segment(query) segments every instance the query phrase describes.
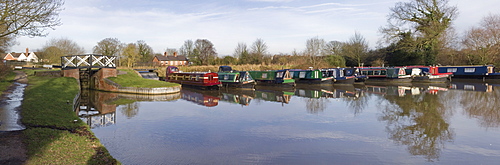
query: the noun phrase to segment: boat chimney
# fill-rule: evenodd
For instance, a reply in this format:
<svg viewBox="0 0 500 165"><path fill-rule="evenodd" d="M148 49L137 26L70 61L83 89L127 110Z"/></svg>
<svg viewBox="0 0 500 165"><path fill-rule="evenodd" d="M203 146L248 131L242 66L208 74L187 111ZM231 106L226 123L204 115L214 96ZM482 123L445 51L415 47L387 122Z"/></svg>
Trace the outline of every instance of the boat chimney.
<svg viewBox="0 0 500 165"><path fill-rule="evenodd" d="M177 52L174 52L173 55L175 57L177 57Z"/></svg>
<svg viewBox="0 0 500 165"><path fill-rule="evenodd" d="M168 56L168 52L164 52L164 56Z"/></svg>
<svg viewBox="0 0 500 165"><path fill-rule="evenodd" d="M29 48L26 48L26 56L30 55L29 54Z"/></svg>

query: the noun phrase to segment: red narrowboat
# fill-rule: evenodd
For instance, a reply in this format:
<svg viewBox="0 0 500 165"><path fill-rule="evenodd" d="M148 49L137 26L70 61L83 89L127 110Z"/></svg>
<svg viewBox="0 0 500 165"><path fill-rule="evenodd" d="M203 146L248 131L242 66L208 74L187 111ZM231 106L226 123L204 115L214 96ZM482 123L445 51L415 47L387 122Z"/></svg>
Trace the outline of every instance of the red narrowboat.
<svg viewBox="0 0 500 165"><path fill-rule="evenodd" d="M178 83L184 86L188 86L195 87L210 89L219 89L221 85L221 83L218 78L218 74L213 72L181 72L177 67L173 66L168 66L166 70L166 74L165 81L169 82Z"/></svg>

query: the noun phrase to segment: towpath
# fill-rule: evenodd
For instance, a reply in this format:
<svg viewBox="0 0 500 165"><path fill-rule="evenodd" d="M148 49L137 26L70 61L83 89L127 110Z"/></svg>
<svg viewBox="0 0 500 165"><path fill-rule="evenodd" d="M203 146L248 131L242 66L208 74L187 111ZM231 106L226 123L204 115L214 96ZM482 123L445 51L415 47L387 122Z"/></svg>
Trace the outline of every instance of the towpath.
<svg viewBox="0 0 500 165"><path fill-rule="evenodd" d="M24 137L22 131L0 131L0 164L5 165L17 165L24 164L27 158L25 145L23 142ZM0 91L0 103L0 107L5 104L7 99L6 95L10 93L15 89L15 85L13 84L5 91ZM17 83L27 84L28 81L25 73L21 71L13 71L17 74L15 79ZM14 109L17 111L20 111L20 107Z"/></svg>

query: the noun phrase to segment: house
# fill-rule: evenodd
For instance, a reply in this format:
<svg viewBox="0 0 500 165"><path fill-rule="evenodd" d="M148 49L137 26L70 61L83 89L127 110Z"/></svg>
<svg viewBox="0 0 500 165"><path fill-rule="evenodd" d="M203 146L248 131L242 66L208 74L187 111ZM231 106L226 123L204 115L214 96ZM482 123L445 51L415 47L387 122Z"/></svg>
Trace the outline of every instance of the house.
<svg viewBox="0 0 500 165"><path fill-rule="evenodd" d="M166 52L165 51L164 55L158 55L153 58L153 62L155 65L162 66L179 66L188 65L188 59L185 57L187 56L179 56L178 57L177 52L174 52L173 56L168 56L168 53Z"/></svg>
<svg viewBox="0 0 500 165"><path fill-rule="evenodd" d="M6 61L20 61L31 62L35 62L35 63L39 61L38 57L36 56L35 52L32 52L30 53L28 48L26 48L26 52L24 53L8 53L4 56L3 60Z"/></svg>

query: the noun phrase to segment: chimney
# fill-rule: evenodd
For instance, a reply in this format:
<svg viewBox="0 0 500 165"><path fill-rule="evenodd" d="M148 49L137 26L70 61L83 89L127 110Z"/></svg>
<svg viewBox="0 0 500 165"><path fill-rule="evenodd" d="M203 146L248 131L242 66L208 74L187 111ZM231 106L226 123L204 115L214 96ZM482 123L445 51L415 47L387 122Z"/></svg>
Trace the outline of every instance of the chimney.
<svg viewBox="0 0 500 165"><path fill-rule="evenodd" d="M173 56L176 57L177 57L177 52L174 52Z"/></svg>
<svg viewBox="0 0 500 165"><path fill-rule="evenodd" d="M29 48L26 48L26 56L30 55L29 54Z"/></svg>
<svg viewBox="0 0 500 165"><path fill-rule="evenodd" d="M168 56L168 52L164 52L164 56Z"/></svg>

